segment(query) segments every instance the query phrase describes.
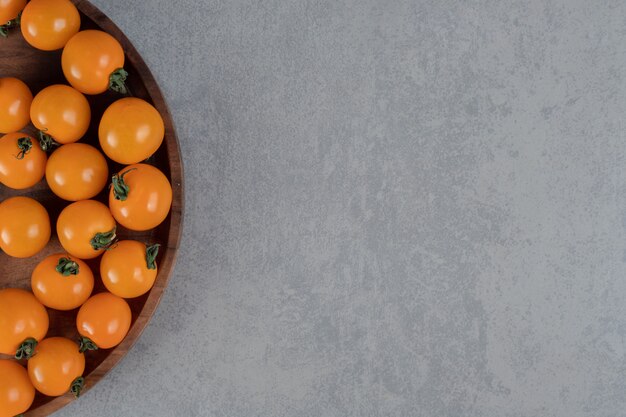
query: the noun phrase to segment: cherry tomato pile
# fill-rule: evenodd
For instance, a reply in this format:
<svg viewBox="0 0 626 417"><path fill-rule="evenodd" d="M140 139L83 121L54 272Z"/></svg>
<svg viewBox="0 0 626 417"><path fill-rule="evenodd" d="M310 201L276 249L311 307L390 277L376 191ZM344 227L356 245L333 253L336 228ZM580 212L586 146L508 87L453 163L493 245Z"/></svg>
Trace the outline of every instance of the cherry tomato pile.
<svg viewBox="0 0 626 417"><path fill-rule="evenodd" d="M132 315L127 299L139 297L151 291L157 276L158 243L118 239L118 228L144 232L156 228L168 217L172 201L172 190L168 177L151 163L151 157L161 146L165 133L163 118L149 102L130 96L125 83L128 74L124 69L124 50L115 38L100 30L80 30L81 18L76 6L69 0L1 0L0 12L0 36L13 36L13 31L21 31L24 40L34 48L44 51L62 50L60 64L67 83L47 86L33 96L30 87L18 78L0 78L0 187L26 191L44 181L52 194L66 202L54 225L46 207L31 197L17 196L0 201L0 250L12 258L33 258L30 291L17 288L0 288L0 353L16 359L0 359L0 417L19 415L29 409L37 392L47 396L59 396L70 392L78 396L85 382L83 375L90 350L113 348L123 341L131 327ZM47 336L50 324L49 309L74 312L76 322L74 339ZM96 96L110 90L120 95L104 112L100 120L93 120L90 102L85 95ZM36 258L55 234L64 252ZM96 146L84 143L90 124L98 123ZM99 257L99 271L91 271L89 260ZM116 172L109 172L109 166L123 166ZM26 127L37 134L22 133ZM93 293L99 287L107 288L103 292Z"/></svg>

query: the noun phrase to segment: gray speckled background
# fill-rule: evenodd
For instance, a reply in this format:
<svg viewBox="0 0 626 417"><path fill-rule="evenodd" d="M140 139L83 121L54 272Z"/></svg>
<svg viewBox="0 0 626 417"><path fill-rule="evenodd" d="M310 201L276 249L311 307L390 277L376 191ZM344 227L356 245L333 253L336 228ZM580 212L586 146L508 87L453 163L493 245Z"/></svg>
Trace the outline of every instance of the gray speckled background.
<svg viewBox="0 0 626 417"><path fill-rule="evenodd" d="M186 226L179 264L159 310L137 346L101 384L57 416L495 416L619 417L626 415L626 174L625 170L626 58L626 3L622 1L353 0L251 1L94 0L126 33L154 71L171 106L181 141L187 177Z"/></svg>

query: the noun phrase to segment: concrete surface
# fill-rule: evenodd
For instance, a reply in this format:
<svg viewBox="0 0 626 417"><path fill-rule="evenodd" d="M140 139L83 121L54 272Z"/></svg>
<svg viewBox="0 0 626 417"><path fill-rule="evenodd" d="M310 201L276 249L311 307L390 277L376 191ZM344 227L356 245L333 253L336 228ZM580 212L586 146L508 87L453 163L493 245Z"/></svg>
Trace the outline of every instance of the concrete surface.
<svg viewBox="0 0 626 417"><path fill-rule="evenodd" d="M103 383L57 416L516 416L626 416L626 174L625 170L626 58L626 4L623 0L585 1L437 0L167 1L94 0L135 42L163 87L178 126L188 181L186 230L178 268L162 304L138 345Z"/></svg>

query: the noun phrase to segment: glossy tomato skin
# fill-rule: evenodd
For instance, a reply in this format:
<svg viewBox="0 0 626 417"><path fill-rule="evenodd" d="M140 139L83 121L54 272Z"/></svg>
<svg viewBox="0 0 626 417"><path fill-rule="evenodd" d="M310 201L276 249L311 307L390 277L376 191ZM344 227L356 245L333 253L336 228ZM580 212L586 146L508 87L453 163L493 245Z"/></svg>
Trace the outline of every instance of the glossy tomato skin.
<svg viewBox="0 0 626 417"><path fill-rule="evenodd" d="M18 258L26 258L34 255L44 248L49 241L51 233L50 220L46 209L38 202L32 198L19 196L7 199L0 203L0 247L7 255Z"/></svg>
<svg viewBox="0 0 626 417"><path fill-rule="evenodd" d="M30 122L30 106L33 99L32 93L26 84L17 78L10 77L0 78L0 133L7 133L16 132L24 128Z"/></svg>
<svg viewBox="0 0 626 417"><path fill-rule="evenodd" d="M128 193L125 200L117 200L113 186L109 192L109 206L113 215L118 223L131 230L140 231L148 230L156 227L164 221L170 211L172 200L172 189L167 177L158 169L148 164L135 164L126 167L119 172L118 177L123 174L123 181L128 187Z"/></svg>
<svg viewBox="0 0 626 417"><path fill-rule="evenodd" d="M124 66L124 52L118 41L110 35L102 31L96 30L85 30L79 32L68 41L63 50L62 57L62 67L64 75L72 87L85 94L93 95L105 92L109 87L110 75Z"/></svg>
<svg viewBox="0 0 626 417"><path fill-rule="evenodd" d="M81 143L72 143L58 148L50 155L46 168L46 180L51 190L60 198L70 201L86 200L95 196L106 186L108 179L108 167L105 157L95 148L89 145Z"/></svg>
<svg viewBox="0 0 626 417"><path fill-rule="evenodd" d="M30 117L34 126L39 130L49 135L59 144L66 144L76 142L84 136L88 129L91 117L90 105L84 95L72 87L64 85L53 85L43 89L34 97L30 109Z"/></svg>
<svg viewBox="0 0 626 417"><path fill-rule="evenodd" d="M35 394L35 390L30 380L26 369L16 362L12 360L0 359L0 417L11 417L16 416L25 412L29 409L33 402Z"/></svg>
<svg viewBox="0 0 626 417"><path fill-rule="evenodd" d="M155 263L154 269L149 269L146 257L147 246L143 243L138 241L126 240L119 242L113 247L103 254L100 265L100 274L105 287L113 294L123 298L133 298L138 297L148 292L154 284L157 274L157 268Z"/></svg>
<svg viewBox="0 0 626 417"><path fill-rule="evenodd" d="M68 392L74 380L83 374L85 366L85 361L84 354L79 352L79 346L74 342L68 339L61 337L52 337L43 340L37 346L35 350L35 354L28 362L28 372L30 379L37 391L49 396L59 396Z"/></svg>
<svg viewBox="0 0 626 417"><path fill-rule="evenodd" d="M24 189L32 187L42 179L45 172L47 158L46 153L42 151L37 140L31 136L18 132L3 135L0 139L0 182L9 188L18 189ZM19 147L19 140L23 138L29 138L31 145L31 149L27 152L23 153Z"/></svg>
<svg viewBox="0 0 626 417"><path fill-rule="evenodd" d="M23 10L26 5L27 0L4 0L0 2L0 25L4 25L9 21L14 19L18 16L19 12Z"/></svg>
<svg viewBox="0 0 626 417"><path fill-rule="evenodd" d="M33 338L39 341L43 339L47 333L49 325L49 319L48 314L44 306L36 299L34 295L21 289L7 288L0 291L0 353L8 355L15 355L18 348L22 342L29 338Z"/></svg>
<svg viewBox="0 0 626 417"><path fill-rule="evenodd" d="M150 104L142 99L127 97L118 100L110 105L104 113L99 126L99 141L104 153L111 159L121 164L133 164L141 162L153 155L161 145L165 132L163 119L157 110Z"/></svg>
<svg viewBox="0 0 626 417"><path fill-rule="evenodd" d="M91 259L97 257L102 253L103 249L94 249L90 243L96 234L109 232L115 229L116 223L109 210L105 205L97 201L91 200L81 200L67 206L60 214L57 221L57 233L59 240L65 251L74 257L82 259Z"/></svg>
<svg viewBox="0 0 626 417"><path fill-rule="evenodd" d="M38 264L33 271L31 277L31 286L33 293L38 300L45 306L53 309L65 311L74 309L80 307L91 295L94 285L94 279L92 271L86 263L79 259L66 254L55 254L47 257ZM73 273L66 273L65 275L57 270L60 260L68 260L76 263L77 271L74 268Z"/></svg>
<svg viewBox="0 0 626 417"><path fill-rule="evenodd" d="M78 313L76 322L78 331L81 336L88 338L96 344L100 349L108 349L116 346L123 341L129 330L132 316L130 308L127 302L122 298L108 292L104 292L93 296L81 307Z"/></svg>
<svg viewBox="0 0 626 417"><path fill-rule="evenodd" d="M74 36L79 30L81 21L78 10L70 0L31 0L26 6L23 11L20 24L22 33L26 41L32 46L41 50L50 51L63 48L70 38Z"/></svg>

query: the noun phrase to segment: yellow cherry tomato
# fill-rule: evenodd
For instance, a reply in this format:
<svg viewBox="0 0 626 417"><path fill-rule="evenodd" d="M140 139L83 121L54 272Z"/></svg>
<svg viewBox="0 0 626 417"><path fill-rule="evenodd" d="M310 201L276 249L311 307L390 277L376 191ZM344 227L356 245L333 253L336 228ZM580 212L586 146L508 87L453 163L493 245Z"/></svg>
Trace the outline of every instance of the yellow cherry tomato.
<svg viewBox="0 0 626 417"><path fill-rule="evenodd" d="M84 136L88 129L91 117L90 105L83 94L71 87L64 85L53 85L43 89L34 97L30 109L30 117L34 126L43 134L49 136L59 144L66 144L76 142Z"/></svg>
<svg viewBox="0 0 626 417"><path fill-rule="evenodd" d="M21 16L20 23L22 33L26 41L32 46L41 50L50 51L63 48L70 38L76 34L79 30L81 22L79 12L72 2L68 0L31 0L24 9Z"/></svg>
<svg viewBox="0 0 626 417"><path fill-rule="evenodd" d="M5 25L9 21L14 19L18 16L19 12L23 10L26 5L27 0L0 0L0 25Z"/></svg>
<svg viewBox="0 0 626 417"><path fill-rule="evenodd" d="M132 316L130 308L127 302L122 298L107 292L92 296L80 309L77 316L77 328L80 335L88 340L82 340L83 344L83 349L89 349L93 343L100 349L108 349L116 346L123 341L129 330Z"/></svg>
<svg viewBox="0 0 626 417"><path fill-rule="evenodd" d="M55 254L47 257L36 266L31 276L31 287L34 294L39 301L47 307L66 311L80 307L91 295L94 285L94 277L88 265L78 258L73 258L66 254Z"/></svg>
<svg viewBox="0 0 626 417"><path fill-rule="evenodd" d="M30 379L37 391L48 396L60 396L70 391L76 396L80 394L84 381L82 377L85 367L85 361L84 354L79 351L79 346L71 340L61 337L52 337L43 340L35 347L35 355L28 362L28 372Z"/></svg>
<svg viewBox="0 0 626 417"><path fill-rule="evenodd" d="M110 247L116 238L116 223L107 206L97 201L91 200L83 200L68 205L60 214L57 221L57 235L62 246L70 255L82 259L91 259L100 255L104 249Z"/></svg>
<svg viewBox="0 0 626 417"><path fill-rule="evenodd" d="M127 73L123 71L124 61L124 52L118 41L107 33L97 30L84 30L73 36L64 47L62 55L62 66L63 72L70 85L82 93L92 95L103 93L109 88L126 94L124 83Z"/></svg>
<svg viewBox="0 0 626 417"><path fill-rule="evenodd" d="M112 178L113 183L109 193L109 206L114 217L118 223L131 230L142 231L153 229L163 222L169 213L172 201L172 189L167 177L158 169L148 164L135 164L125 168Z"/></svg>
<svg viewBox="0 0 626 417"><path fill-rule="evenodd" d="M131 240L126 240L119 242L103 254L100 265L100 274L105 287L113 294L123 298L133 298L138 297L148 292L154 284L157 274L157 270L156 257L158 253L159 244L148 247L143 243Z"/></svg>
<svg viewBox="0 0 626 417"><path fill-rule="evenodd" d="M51 231L49 215L44 207L34 199L27 197L18 196L7 199L0 203L0 247L7 255L18 258L26 258L34 255L44 248L50 239Z"/></svg>
<svg viewBox="0 0 626 417"><path fill-rule="evenodd" d="M95 148L89 145L81 143L73 143L62 146L53 152L49 158L46 168L46 180L51 190L58 196L69 201L85 200L95 196L106 186L108 179L108 169L105 157Z"/></svg>
<svg viewBox="0 0 626 417"><path fill-rule="evenodd" d="M21 414L27 411L32 404L35 396L35 390L30 380L26 369L16 362L12 360L0 360L0 417L13 417Z"/></svg>
<svg viewBox="0 0 626 417"><path fill-rule="evenodd" d="M34 339L34 341L39 341L43 339L47 333L49 325L49 319L48 314L44 306L31 293L21 289L9 288L0 290L0 353L10 355L16 355L22 344L29 339ZM33 353L31 351L20 352L26 357ZM31 347L34 345L27 343L24 347Z"/></svg>
<svg viewBox="0 0 626 417"><path fill-rule="evenodd" d="M29 123L30 119L29 112L31 103L33 99L32 93L26 84L17 78L7 77L0 79L0 133L7 133L19 131Z"/></svg>
<svg viewBox="0 0 626 417"><path fill-rule="evenodd" d="M109 106L102 116L99 127L99 139L102 150L109 158L119 163L128 165L141 162L154 154L160 146L164 138L164 122L158 111L149 103L141 99L129 97L118 100Z"/></svg>
<svg viewBox="0 0 626 417"><path fill-rule="evenodd" d="M38 141L32 137L23 133L16 132L7 134L0 138L0 182L9 188L18 189L23 189L31 187L38 183L42 179L45 172L47 157L45 153L41 149Z"/></svg>

